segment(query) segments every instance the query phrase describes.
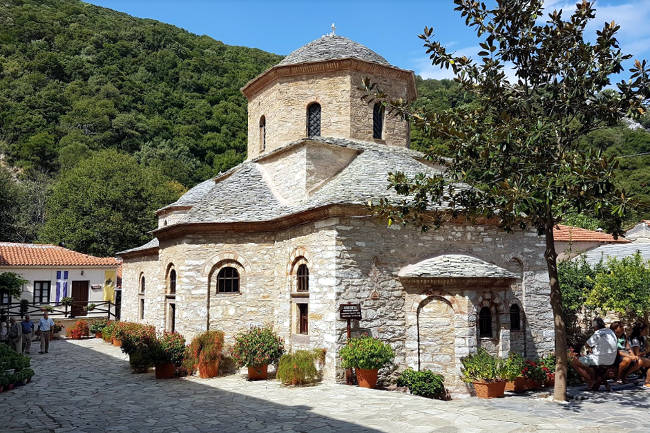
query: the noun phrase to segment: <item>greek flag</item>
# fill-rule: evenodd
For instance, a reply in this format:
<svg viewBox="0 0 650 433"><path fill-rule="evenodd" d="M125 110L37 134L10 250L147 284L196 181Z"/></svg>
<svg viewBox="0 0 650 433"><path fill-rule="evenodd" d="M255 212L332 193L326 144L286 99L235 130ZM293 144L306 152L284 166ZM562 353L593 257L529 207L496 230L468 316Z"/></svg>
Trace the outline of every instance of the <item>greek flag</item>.
<svg viewBox="0 0 650 433"><path fill-rule="evenodd" d="M56 285L56 303L59 303L61 298L61 290L63 294L62 298L68 297L67 291L68 283L68 271L57 271L56 278L57 278Z"/></svg>

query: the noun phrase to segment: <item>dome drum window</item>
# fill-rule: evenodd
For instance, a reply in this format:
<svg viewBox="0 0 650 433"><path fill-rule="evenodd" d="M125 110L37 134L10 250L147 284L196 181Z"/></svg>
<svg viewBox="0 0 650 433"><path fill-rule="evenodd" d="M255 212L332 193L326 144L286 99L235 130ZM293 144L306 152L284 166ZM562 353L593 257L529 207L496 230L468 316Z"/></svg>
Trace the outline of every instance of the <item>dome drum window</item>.
<svg viewBox="0 0 650 433"><path fill-rule="evenodd" d="M384 110L384 106L378 102L374 104L373 111L373 139L382 139L383 137Z"/></svg>
<svg viewBox="0 0 650 433"><path fill-rule="evenodd" d="M311 103L307 108L307 133L308 137L315 137L321 135L321 108L320 104L316 103Z"/></svg>
<svg viewBox="0 0 650 433"><path fill-rule="evenodd" d="M168 294L173 295L177 294L176 293L176 283L177 275L176 277L176 272L173 268L170 270L169 277L169 285Z"/></svg>
<svg viewBox="0 0 650 433"><path fill-rule="evenodd" d="M266 123L265 116L261 116L259 124L260 146L260 151L264 151L265 150L266 142Z"/></svg>
<svg viewBox="0 0 650 433"><path fill-rule="evenodd" d="M217 293L239 293L240 285L240 279L239 272L233 267L223 267L219 272L217 276Z"/></svg>

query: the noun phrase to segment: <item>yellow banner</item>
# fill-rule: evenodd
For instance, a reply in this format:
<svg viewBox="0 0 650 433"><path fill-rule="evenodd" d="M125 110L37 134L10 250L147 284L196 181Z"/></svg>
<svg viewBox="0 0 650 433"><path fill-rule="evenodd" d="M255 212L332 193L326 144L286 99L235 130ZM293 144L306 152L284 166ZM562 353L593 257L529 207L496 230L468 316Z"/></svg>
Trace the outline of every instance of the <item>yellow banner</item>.
<svg viewBox="0 0 650 433"><path fill-rule="evenodd" d="M114 296L116 279L117 275L116 274L116 270L105 270L105 280L103 293L104 301L114 302Z"/></svg>

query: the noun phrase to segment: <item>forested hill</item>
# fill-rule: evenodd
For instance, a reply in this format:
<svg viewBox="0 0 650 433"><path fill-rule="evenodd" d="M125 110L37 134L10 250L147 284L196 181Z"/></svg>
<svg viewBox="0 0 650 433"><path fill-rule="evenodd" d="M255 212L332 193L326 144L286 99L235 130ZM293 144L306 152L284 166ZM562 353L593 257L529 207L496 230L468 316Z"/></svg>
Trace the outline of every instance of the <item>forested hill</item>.
<svg viewBox="0 0 650 433"><path fill-rule="evenodd" d="M246 149L246 102L239 89L249 80L282 58L257 49L229 46L206 36L197 36L179 28L152 20L135 18L125 14L73 0L5 0L0 10L0 146L13 166L51 171L74 164L91 150L114 148L136 155L139 161L147 165L160 165L180 183L189 186L243 160Z"/></svg>

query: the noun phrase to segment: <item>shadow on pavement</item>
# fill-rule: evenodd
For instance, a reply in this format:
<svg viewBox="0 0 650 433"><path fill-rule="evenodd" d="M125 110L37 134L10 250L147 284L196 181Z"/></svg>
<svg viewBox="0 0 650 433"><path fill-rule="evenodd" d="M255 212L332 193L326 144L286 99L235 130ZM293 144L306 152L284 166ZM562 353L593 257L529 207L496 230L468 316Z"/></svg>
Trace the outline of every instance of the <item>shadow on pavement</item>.
<svg viewBox="0 0 650 433"><path fill-rule="evenodd" d="M53 342L50 353L45 355L33 355L32 364L36 374L30 384L0 395L0 430L4 432L24 431L89 432L117 431L132 432L234 432L251 431L278 432L285 431L308 432L378 432L366 427L316 414L308 404L282 405L267 400L212 387L189 380L155 380L152 373L131 375L128 361L82 346L62 340Z"/></svg>

